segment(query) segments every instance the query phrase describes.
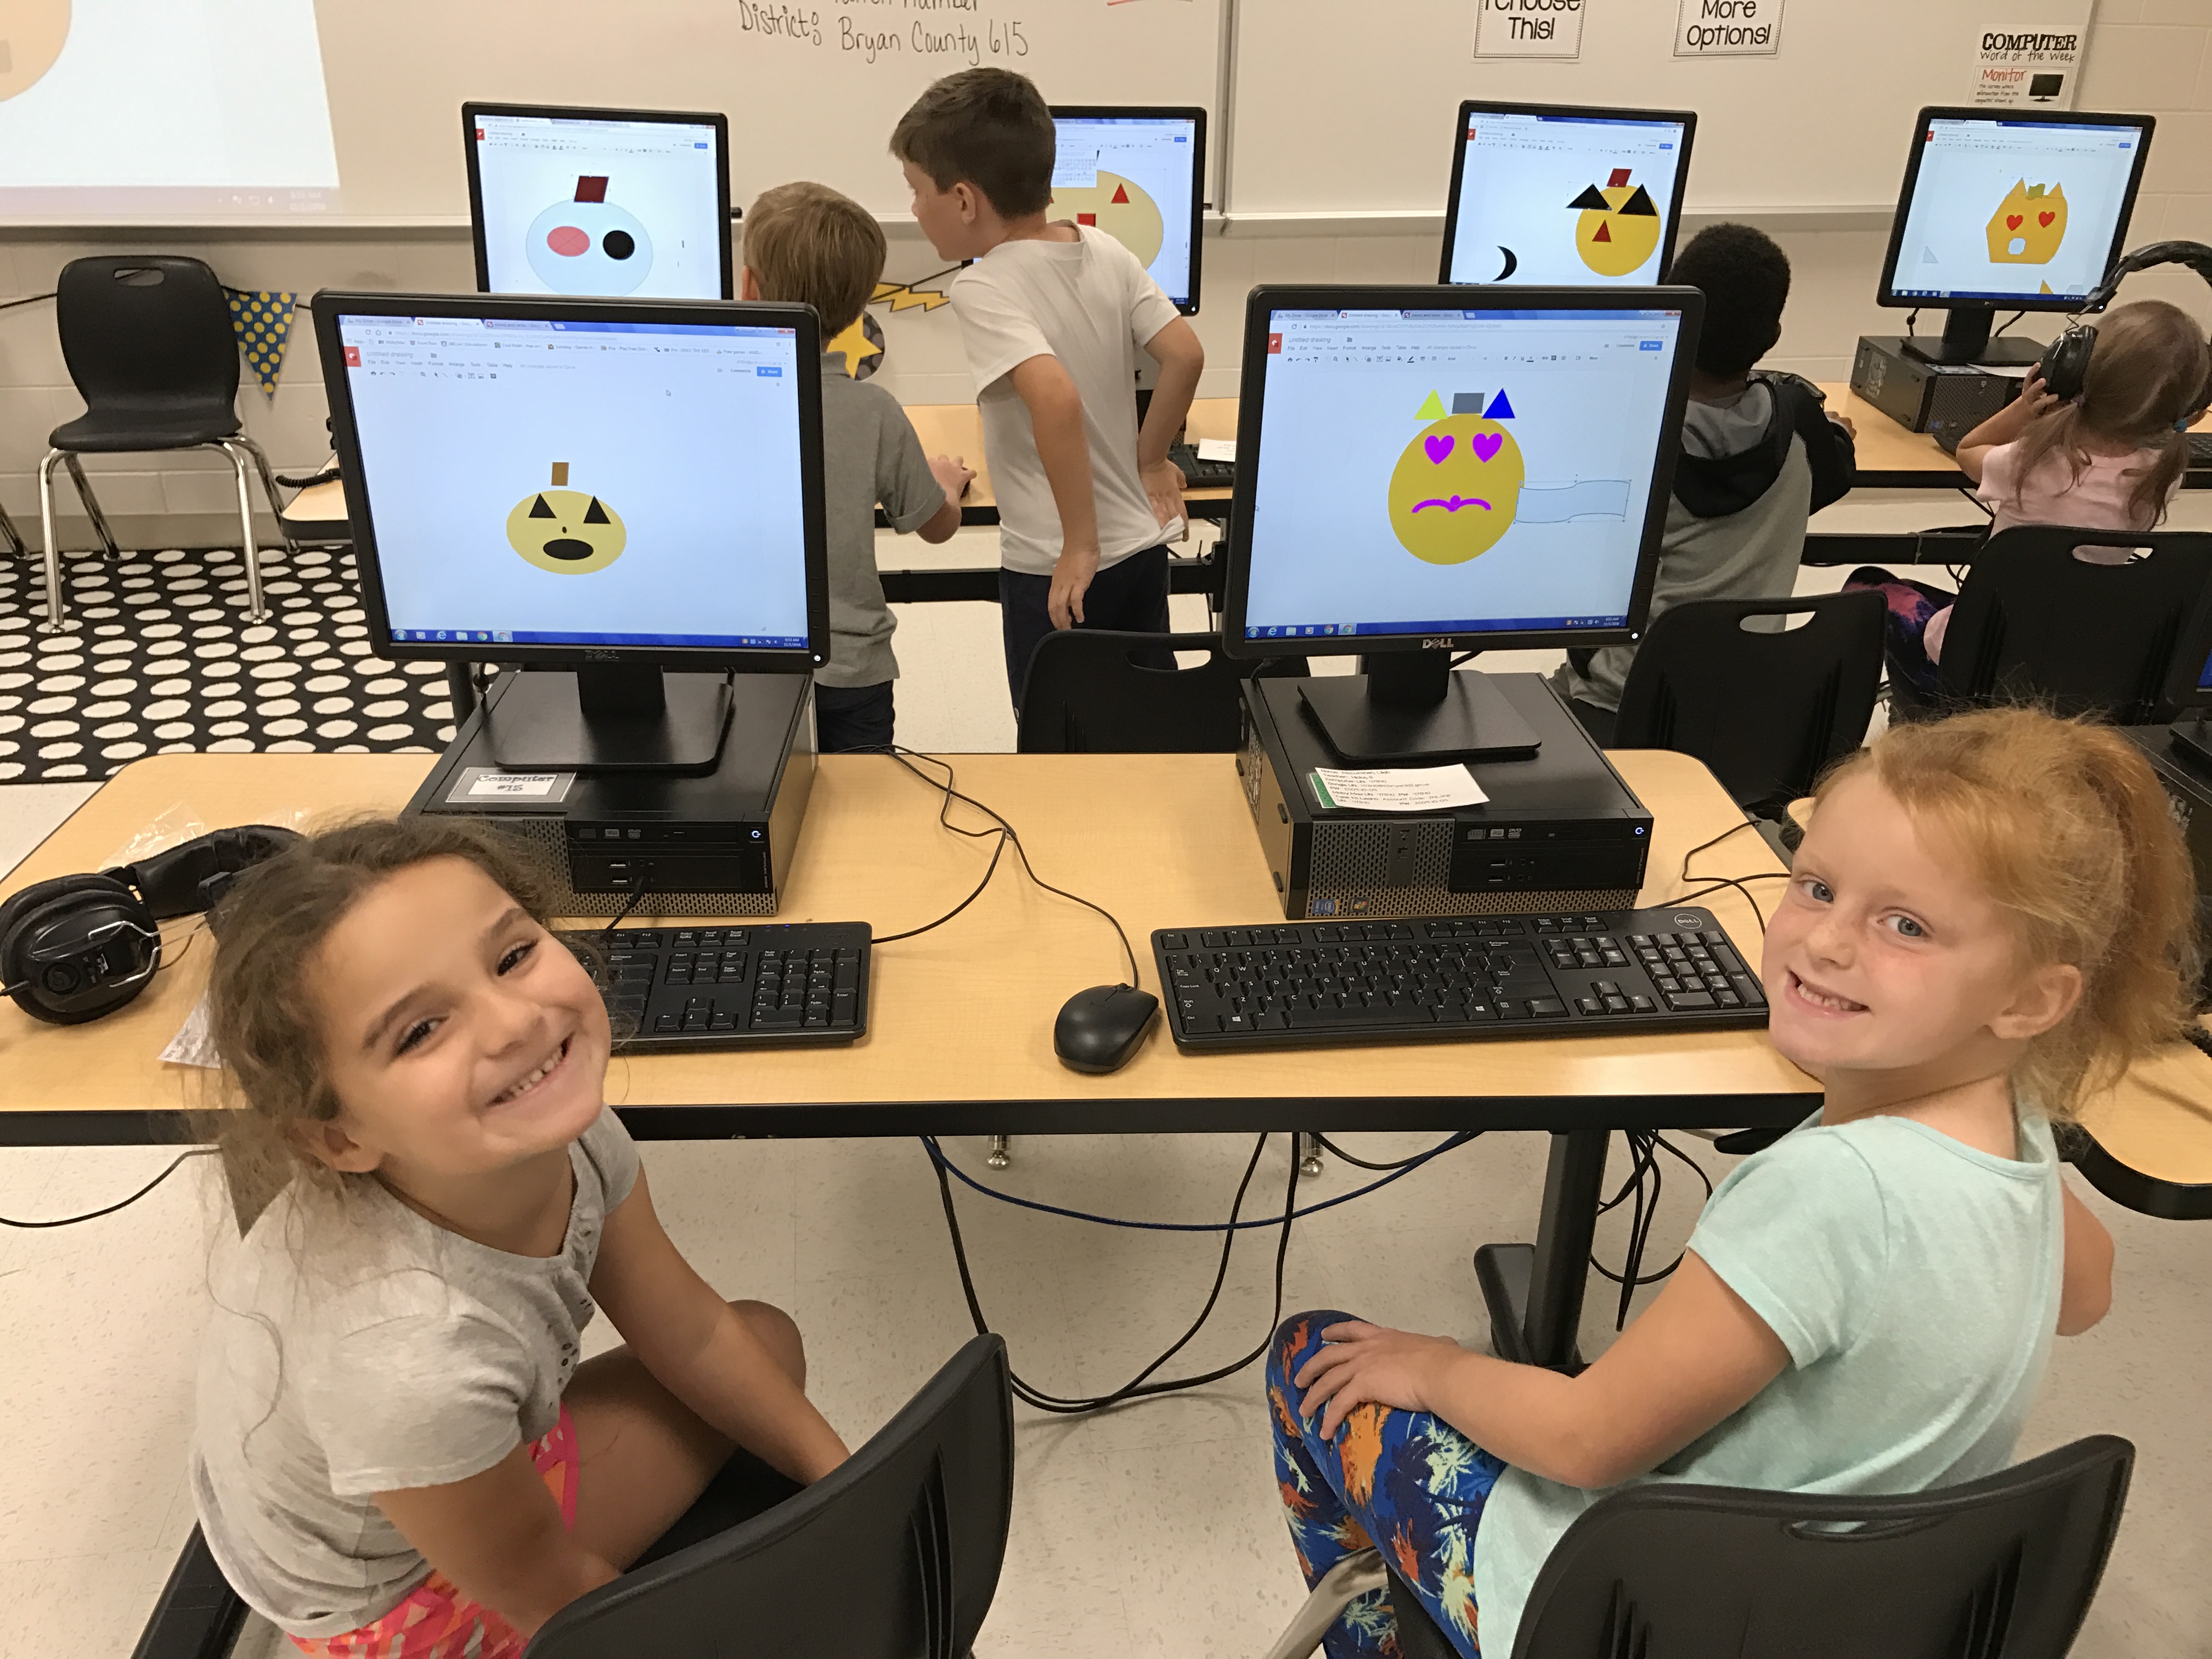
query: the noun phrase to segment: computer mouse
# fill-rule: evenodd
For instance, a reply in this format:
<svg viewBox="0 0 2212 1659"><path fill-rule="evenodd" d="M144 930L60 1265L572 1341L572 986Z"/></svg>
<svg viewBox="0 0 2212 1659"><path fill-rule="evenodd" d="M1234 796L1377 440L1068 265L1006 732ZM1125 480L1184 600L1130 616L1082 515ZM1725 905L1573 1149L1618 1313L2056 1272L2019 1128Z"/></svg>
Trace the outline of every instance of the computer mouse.
<svg viewBox="0 0 2212 1659"><path fill-rule="evenodd" d="M1093 1074L1116 1071L1135 1054L1160 1007L1158 999L1140 988L1125 984L1094 986L1075 994L1063 1006L1054 1023L1054 1044L1057 1057L1070 1068Z"/></svg>

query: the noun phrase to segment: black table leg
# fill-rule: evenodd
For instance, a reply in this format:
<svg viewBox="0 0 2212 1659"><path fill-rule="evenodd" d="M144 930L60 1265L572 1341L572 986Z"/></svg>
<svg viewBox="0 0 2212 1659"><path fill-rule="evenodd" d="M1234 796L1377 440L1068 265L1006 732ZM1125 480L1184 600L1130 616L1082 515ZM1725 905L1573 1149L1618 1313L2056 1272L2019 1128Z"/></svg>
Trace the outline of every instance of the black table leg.
<svg viewBox="0 0 2212 1659"><path fill-rule="evenodd" d="M133 1659L222 1659L231 1652L248 1610L226 1581L196 1525L133 1651Z"/></svg>
<svg viewBox="0 0 2212 1659"><path fill-rule="evenodd" d="M1581 1369L1577 1335L1609 1139L1608 1130L1553 1133L1535 1244L1503 1243L1485 1245L1475 1252L1474 1267L1491 1319L1493 1350L1499 1358L1571 1372Z"/></svg>

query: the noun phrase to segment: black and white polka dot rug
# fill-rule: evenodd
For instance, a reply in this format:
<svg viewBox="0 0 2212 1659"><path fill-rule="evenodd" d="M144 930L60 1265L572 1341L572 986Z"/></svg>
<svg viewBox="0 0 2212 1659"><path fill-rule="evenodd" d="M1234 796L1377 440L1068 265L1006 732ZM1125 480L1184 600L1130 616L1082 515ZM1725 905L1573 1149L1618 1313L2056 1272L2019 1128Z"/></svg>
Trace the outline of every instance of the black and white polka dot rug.
<svg viewBox="0 0 2212 1659"><path fill-rule="evenodd" d="M454 733L442 663L386 661L372 656L351 552L311 550L287 556L281 547L262 558L270 617L249 625L244 562L234 550L128 554L117 562L76 556L65 566L68 615L80 625L61 635L37 632L45 608L41 568L36 561L0 561L0 782L97 781L143 755L184 752L436 752Z"/></svg>

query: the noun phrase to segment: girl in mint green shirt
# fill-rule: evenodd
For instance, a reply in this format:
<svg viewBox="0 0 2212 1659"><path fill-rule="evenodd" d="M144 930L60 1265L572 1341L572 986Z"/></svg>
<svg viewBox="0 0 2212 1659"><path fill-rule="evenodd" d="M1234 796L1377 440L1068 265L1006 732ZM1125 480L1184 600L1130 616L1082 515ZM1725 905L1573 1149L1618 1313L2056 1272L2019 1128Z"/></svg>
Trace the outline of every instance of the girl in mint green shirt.
<svg viewBox="0 0 2212 1659"><path fill-rule="evenodd" d="M1461 1653L1509 1659L1527 1595L1548 1553L1575 1517L1611 1488L1650 1479L1823 1493L1912 1492L1977 1478L2004 1467L2039 1386L2052 1338L2087 1329L2109 1304L2112 1241L2060 1180L2049 1123L2182 1029L2192 984L2194 877L2156 778L2135 747L2108 729L2004 709L1893 729L1829 775L1765 940L1763 967L1774 1046L1825 1085L1822 1111L1736 1168L1713 1194L1667 1287L1595 1364L1573 1378L1328 1312L1297 1315L1279 1331L1268 1368L1278 1468L1294 1542L1310 1585L1352 1552L1378 1545ZM1395 1650L1387 1595L1355 1598L1323 1638L1331 1659Z"/></svg>

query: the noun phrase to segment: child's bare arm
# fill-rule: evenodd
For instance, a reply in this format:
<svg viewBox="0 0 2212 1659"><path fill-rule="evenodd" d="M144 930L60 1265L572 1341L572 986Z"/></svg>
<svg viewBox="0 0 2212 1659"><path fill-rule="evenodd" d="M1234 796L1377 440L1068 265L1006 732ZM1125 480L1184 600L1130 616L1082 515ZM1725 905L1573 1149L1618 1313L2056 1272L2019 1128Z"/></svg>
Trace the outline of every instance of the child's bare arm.
<svg viewBox="0 0 2212 1659"><path fill-rule="evenodd" d="M1977 485L1981 483L1985 459L1990 450L2014 441L2036 416L2058 402L2055 396L2047 391L2039 372L2031 372L2017 398L1972 429L1961 440L1955 457L1962 471Z"/></svg>
<svg viewBox="0 0 2212 1659"><path fill-rule="evenodd" d="M563 1525L560 1508L532 1462L527 1446L518 1446L493 1468L454 1483L375 1493L375 1502L406 1540L467 1596L498 1612L527 1638L568 1602L618 1576L617 1567L585 1547Z"/></svg>
<svg viewBox="0 0 2212 1659"><path fill-rule="evenodd" d="M2059 1335L2072 1336L2091 1328L2104 1317L2111 1304L2114 1243L2107 1230L2069 1188L2063 1187L2063 1257L2061 1303L2057 1329Z"/></svg>
<svg viewBox="0 0 2212 1659"><path fill-rule="evenodd" d="M1059 359L1042 353L1018 365L1010 374L1014 388L1029 410L1035 443L1060 518L1063 548L1051 580L1048 606L1054 628L1065 629L1084 620L1084 596L1096 574L1100 554L1095 494L1081 395Z"/></svg>
<svg viewBox="0 0 2212 1659"><path fill-rule="evenodd" d="M794 1480L811 1483L843 1462L848 1454L842 1440L743 1319L696 1272L668 1238L653 1207L642 1170L629 1196L608 1217L589 1289L646 1369L699 1418Z"/></svg>
<svg viewBox="0 0 2212 1659"><path fill-rule="evenodd" d="M1170 447L1184 424L1205 364L1204 347L1186 319L1177 317L1158 331L1144 346L1159 364L1159 374L1138 440L1137 454L1139 473L1156 517L1164 528L1184 513L1182 473L1168 459Z"/></svg>
<svg viewBox="0 0 2212 1659"><path fill-rule="evenodd" d="M1367 1401L1431 1413L1510 1464L1569 1485L1597 1489L1649 1470L1747 1404L1787 1366L1789 1352L1770 1328L1694 1254L1688 1254L1658 1298L1594 1364L1576 1378L1465 1351L1449 1341L1354 1324L1331 1328L1335 1340L1291 1380L1305 1392L1296 1407L1305 1416L1324 1401L1323 1433L1331 1434L1353 1405Z"/></svg>
<svg viewBox="0 0 2212 1659"><path fill-rule="evenodd" d="M975 473L965 465L964 457L940 454L931 459L927 466L945 495L945 501L935 514L915 532L926 544L938 544L948 540L961 526L961 502Z"/></svg>

